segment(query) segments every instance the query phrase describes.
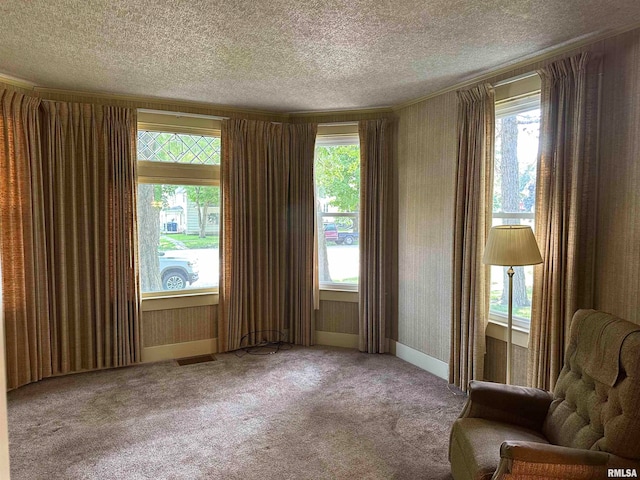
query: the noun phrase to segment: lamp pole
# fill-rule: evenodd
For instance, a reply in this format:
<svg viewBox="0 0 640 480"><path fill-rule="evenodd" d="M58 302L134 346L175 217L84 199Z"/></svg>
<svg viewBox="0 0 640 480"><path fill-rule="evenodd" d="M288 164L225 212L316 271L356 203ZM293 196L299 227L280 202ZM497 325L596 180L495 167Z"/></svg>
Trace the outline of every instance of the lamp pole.
<svg viewBox="0 0 640 480"><path fill-rule="evenodd" d="M542 258L531 227L523 225L499 225L491 228L486 244L482 262L488 265L494 265L508 267L507 273L509 278L507 340L506 384L512 384L512 345L513 311L513 286L514 266L524 266L542 263Z"/></svg>
<svg viewBox="0 0 640 480"><path fill-rule="evenodd" d="M508 309L508 329L507 354L506 377L506 384L508 385L512 384L512 371L511 367L512 361L512 324L513 320L512 317L513 295L513 278L515 271L511 265L507 271L509 279Z"/></svg>

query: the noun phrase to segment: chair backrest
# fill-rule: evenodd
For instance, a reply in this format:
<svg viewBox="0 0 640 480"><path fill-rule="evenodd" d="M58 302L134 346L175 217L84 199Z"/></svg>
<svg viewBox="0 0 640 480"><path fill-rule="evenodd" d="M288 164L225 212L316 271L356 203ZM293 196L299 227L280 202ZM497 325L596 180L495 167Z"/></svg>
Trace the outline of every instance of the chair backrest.
<svg viewBox="0 0 640 480"><path fill-rule="evenodd" d="M572 320L570 334L563 367L553 393L554 398L542 429L551 443L562 446L603 451L623 457L640 460L640 326L605 313L592 310L578 310Z"/></svg>

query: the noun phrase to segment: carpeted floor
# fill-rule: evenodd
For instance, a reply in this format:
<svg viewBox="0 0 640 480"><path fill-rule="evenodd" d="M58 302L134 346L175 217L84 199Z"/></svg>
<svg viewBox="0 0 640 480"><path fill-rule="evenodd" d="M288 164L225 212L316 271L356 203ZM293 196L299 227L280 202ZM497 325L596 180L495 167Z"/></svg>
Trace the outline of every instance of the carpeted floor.
<svg viewBox="0 0 640 480"><path fill-rule="evenodd" d="M310 479L450 479L447 452L449 428L461 409L465 397L453 395L445 381L391 355L367 355L352 350L326 347L296 348L267 356L217 354L217 361L185 366L167 362L48 379L8 393L12 480L65 479L218 479L228 480Z"/></svg>

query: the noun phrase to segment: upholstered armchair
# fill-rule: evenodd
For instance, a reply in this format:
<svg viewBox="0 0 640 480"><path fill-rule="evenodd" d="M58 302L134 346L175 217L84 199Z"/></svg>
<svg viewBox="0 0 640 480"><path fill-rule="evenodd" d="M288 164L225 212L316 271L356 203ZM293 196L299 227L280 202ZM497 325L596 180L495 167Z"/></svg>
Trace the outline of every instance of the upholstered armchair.
<svg viewBox="0 0 640 480"><path fill-rule="evenodd" d="M640 326L605 313L592 310L580 310L573 316L564 365L552 394L539 389L475 381L470 382L468 400L461 414L452 427L449 452L452 473L455 480L475 479L592 479L612 476L640 476Z"/></svg>

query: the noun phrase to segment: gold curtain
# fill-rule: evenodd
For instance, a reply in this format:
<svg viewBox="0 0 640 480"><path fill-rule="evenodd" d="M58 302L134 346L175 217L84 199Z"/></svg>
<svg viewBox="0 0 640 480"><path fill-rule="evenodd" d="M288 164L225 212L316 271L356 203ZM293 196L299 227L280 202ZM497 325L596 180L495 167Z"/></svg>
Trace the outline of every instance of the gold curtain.
<svg viewBox="0 0 640 480"><path fill-rule="evenodd" d="M394 194L393 189L394 183L392 157L393 122L389 119L359 121L359 129L361 160L360 213L360 266L359 289L359 349L364 352L373 353L385 353L388 349L388 340L393 316L394 296L393 268L396 263L393 258L395 229L393 221Z"/></svg>
<svg viewBox="0 0 640 480"><path fill-rule="evenodd" d="M449 374L449 382L465 391L470 380L483 379L484 371L485 337L489 305L489 267L482 263L482 256L491 225L494 149L495 109L493 88L486 83L458 93L458 158L454 218L452 323Z"/></svg>
<svg viewBox="0 0 640 480"><path fill-rule="evenodd" d="M0 183L0 211L3 296L6 329L8 388L14 388L51 375L88 369L126 365L140 360L140 335L138 285L136 262L135 193L135 111L110 107L43 101L4 90L1 94L0 143L2 173Z"/></svg>
<svg viewBox="0 0 640 480"><path fill-rule="evenodd" d="M136 261L135 185L135 144L136 114L135 110L86 104L43 101L44 205L47 246L50 301L52 363L54 373L65 373L85 369L121 366L140 361L140 336L138 279Z"/></svg>
<svg viewBox="0 0 640 480"><path fill-rule="evenodd" d="M47 275L47 260L44 245L44 228L39 113L40 99L28 97L8 90L0 91L0 103L2 110L0 117L0 252L2 264L2 282L7 364L7 388L11 389L50 376L52 372L49 330Z"/></svg>
<svg viewBox="0 0 640 480"><path fill-rule="evenodd" d="M228 119L222 123L222 188L223 228L221 252L220 309L218 333L219 352L234 350L243 346L281 339L278 333L289 327L291 338L296 342L309 345L312 341L313 329L313 279L312 272L313 250L313 147L315 140L316 126L277 124L259 121Z"/></svg>
<svg viewBox="0 0 640 480"><path fill-rule="evenodd" d="M542 84L541 98L542 110L535 207L535 233L544 263L535 267L529 347L528 384L552 391L564 361L565 342L568 337L570 321L577 308L591 308L593 301L593 266L594 259L597 151L596 152L598 114L599 60L592 59L588 52L554 62L539 71Z"/></svg>

